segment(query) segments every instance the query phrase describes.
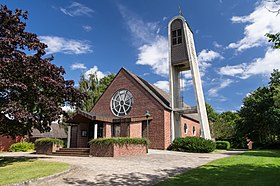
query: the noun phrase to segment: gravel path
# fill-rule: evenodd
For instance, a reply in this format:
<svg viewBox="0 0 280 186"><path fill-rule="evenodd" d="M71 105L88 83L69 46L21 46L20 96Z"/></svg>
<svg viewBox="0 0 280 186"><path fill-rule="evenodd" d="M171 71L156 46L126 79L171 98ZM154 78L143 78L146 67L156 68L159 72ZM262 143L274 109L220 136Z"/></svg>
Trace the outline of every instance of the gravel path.
<svg viewBox="0 0 280 186"><path fill-rule="evenodd" d="M39 155L27 153L8 153L0 154L0 156L18 156L37 157L44 160L69 163L73 166L73 170L67 173L52 179L38 181L28 184L31 186L60 186L71 185L75 186L77 185L81 186L96 185L151 185L175 175L207 163L214 160L236 154L242 153L244 151L229 151L205 154L199 153L189 153L153 150L149 150L149 154L145 156L121 157L117 158L99 157L85 157L53 156Z"/></svg>

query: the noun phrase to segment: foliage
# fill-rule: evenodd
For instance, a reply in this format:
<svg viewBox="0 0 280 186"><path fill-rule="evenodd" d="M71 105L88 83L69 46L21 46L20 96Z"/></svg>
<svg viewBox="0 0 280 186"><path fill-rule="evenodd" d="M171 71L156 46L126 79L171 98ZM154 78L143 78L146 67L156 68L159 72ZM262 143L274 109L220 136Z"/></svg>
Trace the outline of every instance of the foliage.
<svg viewBox="0 0 280 186"><path fill-rule="evenodd" d="M6 157L0 157L0 185L7 185L19 182L21 182L29 180L47 176L55 174L66 170L70 168L70 165L66 164L67 163L55 162L51 162L43 160L38 160L19 157L18 158Z"/></svg>
<svg viewBox="0 0 280 186"><path fill-rule="evenodd" d="M232 139L235 137L236 133L236 123L238 123L240 119L240 118L237 112L232 112L230 111L224 112L220 114L215 111L210 104L206 103L206 108L208 116L209 125L210 125L211 134L212 138L219 139Z"/></svg>
<svg viewBox="0 0 280 186"><path fill-rule="evenodd" d="M14 152L22 152L33 151L34 149L34 143L23 142L19 142L19 143L12 144L9 148L9 151Z"/></svg>
<svg viewBox="0 0 280 186"><path fill-rule="evenodd" d="M148 140L145 138L137 138L121 137L115 137L111 138L99 138L90 140L89 142L90 146L92 144L107 145L111 145L113 144L123 146L123 145L132 144L137 144L148 145Z"/></svg>
<svg viewBox="0 0 280 186"><path fill-rule="evenodd" d="M279 162L280 155L280 151L271 150L269 151L248 151L244 153L239 155L235 155L221 159L213 161L207 164L194 169L193 169L164 181L157 184L158 186L189 185L199 185L203 186L216 185L225 185L229 186L244 185L252 185L256 186L265 185L279 185L278 178L280 174L280 160Z"/></svg>
<svg viewBox="0 0 280 186"><path fill-rule="evenodd" d="M274 43L273 48L278 49L280 49L280 32L279 32L275 34L270 34L268 33L264 36L266 36L270 39L267 41L272 42Z"/></svg>
<svg viewBox="0 0 280 186"><path fill-rule="evenodd" d="M36 146L46 145L55 144L63 146L64 143L63 140L58 139L54 138L39 138L41 139L37 139L35 142L35 146L38 147Z"/></svg>
<svg viewBox="0 0 280 186"><path fill-rule="evenodd" d="M206 103L206 108L208 119L210 129L211 137L214 138L215 138L215 128L214 128L217 121L218 121L219 115L213 108L210 104Z"/></svg>
<svg viewBox="0 0 280 186"><path fill-rule="evenodd" d="M218 141L214 142L216 143L216 149L223 149L227 150L230 149L230 142L226 141Z"/></svg>
<svg viewBox="0 0 280 186"><path fill-rule="evenodd" d="M86 78L84 74L82 74L79 83L79 90L87 95L87 98L84 103L82 110L87 111L89 112L98 100L99 98L104 92L114 78L115 76L113 73L106 76L105 76L99 80L98 81L97 74L95 73L89 75L88 79Z"/></svg>
<svg viewBox="0 0 280 186"><path fill-rule="evenodd" d="M213 127L214 127L215 138L218 139L233 139L236 134L236 126L240 119L239 114L236 112L226 111L228 112L224 112L219 115L219 119L218 120Z"/></svg>
<svg viewBox="0 0 280 186"><path fill-rule="evenodd" d="M271 75L269 85L265 87L259 87L256 91L252 92L249 96L245 97L243 101L243 105L239 112L242 121L238 124L237 129L240 135L248 135L250 139L254 140L254 144L261 144L259 145L273 143L279 141L280 131L280 113L279 100L276 98L279 97L280 79L280 72L275 69Z"/></svg>
<svg viewBox="0 0 280 186"><path fill-rule="evenodd" d="M32 129L37 129L41 132L49 131L51 122L59 119L61 115L68 115L60 108L66 104L76 108L81 106L84 95L74 87L74 81L64 79L65 70L61 67L51 64L53 57L43 58L47 45L40 42L36 34L25 31L26 24L21 20L26 20L28 13L17 9L13 12L3 5L0 5L0 134L4 134L13 136L20 135L25 135L32 132Z"/></svg>
<svg viewBox="0 0 280 186"><path fill-rule="evenodd" d="M211 140L209 140L199 137L178 137L180 138L175 138L171 145L171 149L175 151L192 152L199 152L197 153L204 152L202 153L206 152L206 153L214 151L216 147L216 143Z"/></svg>

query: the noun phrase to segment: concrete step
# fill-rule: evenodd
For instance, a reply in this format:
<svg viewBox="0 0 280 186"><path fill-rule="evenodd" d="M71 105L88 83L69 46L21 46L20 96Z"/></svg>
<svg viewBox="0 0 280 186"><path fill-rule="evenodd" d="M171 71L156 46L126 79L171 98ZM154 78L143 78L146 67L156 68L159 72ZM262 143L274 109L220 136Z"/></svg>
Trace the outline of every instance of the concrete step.
<svg viewBox="0 0 280 186"><path fill-rule="evenodd" d="M53 155L62 156L81 156L85 157L86 155L88 158L90 150L89 148L62 148L53 153Z"/></svg>
<svg viewBox="0 0 280 186"><path fill-rule="evenodd" d="M57 151L64 152L88 152L91 150L88 148L62 148Z"/></svg>
<svg viewBox="0 0 280 186"><path fill-rule="evenodd" d="M85 154L87 153L83 154L71 153L55 153L57 152L53 153L52 155L57 156L72 156L85 157L89 157L89 153Z"/></svg>

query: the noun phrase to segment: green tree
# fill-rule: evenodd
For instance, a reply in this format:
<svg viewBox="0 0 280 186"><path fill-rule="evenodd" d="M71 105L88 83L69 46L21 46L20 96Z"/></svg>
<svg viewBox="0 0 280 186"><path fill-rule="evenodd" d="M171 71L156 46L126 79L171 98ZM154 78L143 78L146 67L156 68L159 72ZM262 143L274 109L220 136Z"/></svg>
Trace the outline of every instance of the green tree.
<svg viewBox="0 0 280 186"><path fill-rule="evenodd" d="M113 73L106 76L105 76L99 80L97 77L96 73L94 74L90 74L87 80L87 77L86 79L84 74L82 74L79 83L79 90L87 95L87 97L84 102L82 110L87 111L89 112L96 103L101 95L102 95L113 79L114 79L115 75Z"/></svg>
<svg viewBox="0 0 280 186"><path fill-rule="evenodd" d="M40 42L36 34L25 31L26 24L22 20L27 19L27 13L17 9L13 12L3 5L0 5L0 134L4 134L13 136L20 135L24 135L31 132L34 128L42 132L50 130L51 122L59 119L62 115L67 116L67 113L60 108L66 104L75 107L81 107L84 96L79 90L74 87L74 81L64 79L65 70L61 67L51 64L53 57L47 58L43 58L47 45Z"/></svg>
<svg viewBox="0 0 280 186"><path fill-rule="evenodd" d="M219 117L218 121L216 123L215 128L216 138L219 139L227 140L234 139L236 135L236 126L240 119L239 114L236 112L227 111L220 114Z"/></svg>
<svg viewBox="0 0 280 186"><path fill-rule="evenodd" d="M211 136L212 138L216 138L215 127L216 124L219 118L219 113L216 112L210 104L206 103L206 108L208 119L210 130Z"/></svg>
<svg viewBox="0 0 280 186"><path fill-rule="evenodd" d="M273 48L278 49L280 49L280 32L277 32L279 33L273 34L268 33L264 36L266 36L270 39L267 41L274 43Z"/></svg>
<svg viewBox="0 0 280 186"><path fill-rule="evenodd" d="M279 141L280 131L280 111L279 107L277 98L279 98L280 78L280 73L278 70L274 70L270 77L270 81L268 86L259 88L248 96L244 98L243 102L243 106L241 108L239 113L241 118L241 121L238 126L238 131L244 135L247 134L256 142L263 144L267 144L272 142Z"/></svg>

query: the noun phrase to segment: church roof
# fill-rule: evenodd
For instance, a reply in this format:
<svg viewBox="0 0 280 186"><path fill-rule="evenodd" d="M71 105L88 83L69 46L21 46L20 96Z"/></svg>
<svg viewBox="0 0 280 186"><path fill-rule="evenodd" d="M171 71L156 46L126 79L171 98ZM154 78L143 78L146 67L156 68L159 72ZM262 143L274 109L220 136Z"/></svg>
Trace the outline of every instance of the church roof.
<svg viewBox="0 0 280 186"><path fill-rule="evenodd" d="M150 83L142 78L138 76L126 69L123 66L121 70L123 70L128 74L134 79L159 102L165 109L170 110L171 110L171 95L167 93L161 89ZM183 116L196 121L199 121L199 117L197 113L192 113L194 114L183 114ZM190 106L185 103L183 103L185 108L191 108Z"/></svg>

